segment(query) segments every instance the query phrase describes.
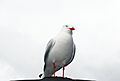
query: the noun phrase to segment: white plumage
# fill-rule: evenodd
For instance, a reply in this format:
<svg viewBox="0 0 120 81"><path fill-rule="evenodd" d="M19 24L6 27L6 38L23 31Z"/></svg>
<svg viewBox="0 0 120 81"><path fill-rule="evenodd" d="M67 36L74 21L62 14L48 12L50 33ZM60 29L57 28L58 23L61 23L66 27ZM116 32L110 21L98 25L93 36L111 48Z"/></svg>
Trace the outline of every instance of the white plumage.
<svg viewBox="0 0 120 81"><path fill-rule="evenodd" d="M75 49L75 44L74 44L72 35L72 31L75 30L74 27L73 27L70 25L64 25L62 29L56 36L56 37L53 38L48 42L47 47L45 52L44 61L45 63L44 68L44 72L42 76L42 78L45 77L49 77L53 75L54 73L62 68L63 68L63 78L64 76L64 67L71 63L74 57L76 48Z"/></svg>

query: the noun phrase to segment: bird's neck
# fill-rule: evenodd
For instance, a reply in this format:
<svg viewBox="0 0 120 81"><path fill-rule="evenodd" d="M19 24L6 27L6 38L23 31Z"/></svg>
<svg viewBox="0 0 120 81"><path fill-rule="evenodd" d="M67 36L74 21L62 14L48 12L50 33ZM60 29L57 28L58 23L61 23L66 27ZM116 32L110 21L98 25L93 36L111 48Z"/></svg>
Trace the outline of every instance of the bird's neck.
<svg viewBox="0 0 120 81"><path fill-rule="evenodd" d="M69 38L70 37L71 39L72 35L71 33L62 31L63 32L59 32L56 37L62 38L61 37Z"/></svg>

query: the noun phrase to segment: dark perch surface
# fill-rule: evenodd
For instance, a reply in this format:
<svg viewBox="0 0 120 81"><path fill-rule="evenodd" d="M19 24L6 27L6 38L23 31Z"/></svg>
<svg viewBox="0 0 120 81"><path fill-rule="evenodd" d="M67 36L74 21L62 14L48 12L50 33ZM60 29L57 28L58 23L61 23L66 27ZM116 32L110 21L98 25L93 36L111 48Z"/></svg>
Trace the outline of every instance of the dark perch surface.
<svg viewBox="0 0 120 81"><path fill-rule="evenodd" d="M48 78L38 79L32 79L20 80L10 80L13 81L96 81L94 80L88 80L76 79L65 78L59 77L53 78L55 77L46 77Z"/></svg>

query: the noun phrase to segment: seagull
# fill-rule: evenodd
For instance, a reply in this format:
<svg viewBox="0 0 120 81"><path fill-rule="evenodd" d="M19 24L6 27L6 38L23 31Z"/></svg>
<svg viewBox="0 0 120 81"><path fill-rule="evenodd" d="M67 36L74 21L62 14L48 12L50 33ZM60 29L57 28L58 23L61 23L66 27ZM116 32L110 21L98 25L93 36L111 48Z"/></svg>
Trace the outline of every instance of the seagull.
<svg viewBox="0 0 120 81"><path fill-rule="evenodd" d="M64 78L64 71L66 66L70 64L73 60L75 55L76 47L73 40L72 33L73 35L73 30L75 30L75 28L71 25L63 25L63 26L60 32L53 38L48 42L45 53L44 58L44 64L45 62L44 67L44 73L39 75L39 77L43 77L41 78L47 77L51 77L54 73L54 77L56 77L55 74L55 72L61 69L62 67L63 69L62 77Z"/></svg>

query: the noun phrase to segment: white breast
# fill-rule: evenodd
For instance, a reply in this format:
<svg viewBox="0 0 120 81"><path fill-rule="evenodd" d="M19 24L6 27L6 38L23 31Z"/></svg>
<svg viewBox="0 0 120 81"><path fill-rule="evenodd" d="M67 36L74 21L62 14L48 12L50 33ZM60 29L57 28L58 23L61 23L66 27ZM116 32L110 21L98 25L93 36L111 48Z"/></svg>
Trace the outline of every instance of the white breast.
<svg viewBox="0 0 120 81"><path fill-rule="evenodd" d="M73 49L73 40L71 35L64 33L59 34L61 35L57 35L60 37L56 37L55 40L55 44L49 54L48 59L49 62L53 62L63 64L61 63L65 62L71 57Z"/></svg>

